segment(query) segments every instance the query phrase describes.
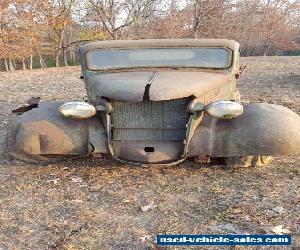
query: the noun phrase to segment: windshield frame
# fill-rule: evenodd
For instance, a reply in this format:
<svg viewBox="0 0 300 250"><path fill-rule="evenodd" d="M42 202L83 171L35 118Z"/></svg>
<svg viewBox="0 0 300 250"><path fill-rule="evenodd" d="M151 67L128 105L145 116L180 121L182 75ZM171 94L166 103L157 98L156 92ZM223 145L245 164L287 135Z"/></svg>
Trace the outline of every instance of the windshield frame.
<svg viewBox="0 0 300 250"><path fill-rule="evenodd" d="M186 69L202 69L223 70L227 70L231 68L232 68L234 59L234 51L231 49L227 47L216 46L202 46L204 47L199 46L195 47L191 46L187 47L175 47L169 46L171 47L155 47L133 48L124 48L126 47L120 48L97 48L86 51L85 50L84 56L84 60L86 69L90 71L97 72L97 71L102 72L116 70L142 69L149 68L160 68L181 69L179 68ZM223 68L217 67L206 67L200 66L202 67L192 66L194 67L181 65L179 66L168 66L164 65L158 66L160 65L154 66L146 66L124 67L117 67L93 69L89 68L88 62L87 59L87 54L92 52L96 50L101 50L105 51L114 50L130 50L151 49L186 49L186 48L217 49L223 49L228 51L228 67Z"/></svg>

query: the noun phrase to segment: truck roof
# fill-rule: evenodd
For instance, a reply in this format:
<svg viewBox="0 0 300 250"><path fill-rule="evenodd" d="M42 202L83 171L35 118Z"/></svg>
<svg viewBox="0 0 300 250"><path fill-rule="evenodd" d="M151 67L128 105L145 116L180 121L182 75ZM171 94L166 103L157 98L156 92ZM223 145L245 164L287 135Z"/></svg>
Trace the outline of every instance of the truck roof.
<svg viewBox="0 0 300 250"><path fill-rule="evenodd" d="M82 46L81 47L81 52L84 53L90 50L97 49L105 49L118 48L122 49L127 48L153 48L176 47L225 47L230 49L236 52L239 50L239 43L233 40L221 39L142 39L140 40L110 40L102 41L90 42Z"/></svg>

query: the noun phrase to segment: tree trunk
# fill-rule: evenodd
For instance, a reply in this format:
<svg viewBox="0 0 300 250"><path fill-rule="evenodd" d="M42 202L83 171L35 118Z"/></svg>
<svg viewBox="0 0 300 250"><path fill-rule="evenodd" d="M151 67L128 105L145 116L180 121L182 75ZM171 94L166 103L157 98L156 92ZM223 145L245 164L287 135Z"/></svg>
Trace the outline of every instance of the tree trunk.
<svg viewBox="0 0 300 250"><path fill-rule="evenodd" d="M59 67L59 57L61 53L61 51L63 48L63 44L64 40L63 39L64 33L64 29L62 29L60 33L60 39L58 47L58 50L56 56L56 67Z"/></svg>
<svg viewBox="0 0 300 250"><path fill-rule="evenodd" d="M47 68L47 66L43 58L41 57L40 56L39 63L40 61L41 68Z"/></svg>
<svg viewBox="0 0 300 250"><path fill-rule="evenodd" d="M59 67L59 60L60 52L60 48L58 52L56 55L56 60L55 58L56 66L57 67Z"/></svg>
<svg viewBox="0 0 300 250"><path fill-rule="evenodd" d="M39 49L37 47L38 57L39 55L39 60L41 68L47 68L47 66L41 54Z"/></svg>
<svg viewBox="0 0 300 250"><path fill-rule="evenodd" d="M29 69L32 70L33 68L33 56L31 53L30 58Z"/></svg>
<svg viewBox="0 0 300 250"><path fill-rule="evenodd" d="M200 36L198 35L199 31L197 29L195 32L194 30L193 38L198 38Z"/></svg>
<svg viewBox="0 0 300 250"><path fill-rule="evenodd" d="M9 71L14 71L15 69L13 65L12 61L9 57L8 61Z"/></svg>
<svg viewBox="0 0 300 250"><path fill-rule="evenodd" d="M25 70L26 70L25 58L22 58L22 69Z"/></svg>
<svg viewBox="0 0 300 250"><path fill-rule="evenodd" d="M73 63L75 64L76 60L75 55L73 48L74 47L70 47L70 57Z"/></svg>
<svg viewBox="0 0 300 250"><path fill-rule="evenodd" d="M7 73L9 71L8 62L7 64L7 60L8 59L4 58L5 69Z"/></svg>
<svg viewBox="0 0 300 250"><path fill-rule="evenodd" d="M43 58L40 57L39 60L40 65L42 69L46 68L46 66Z"/></svg>
<svg viewBox="0 0 300 250"><path fill-rule="evenodd" d="M224 7L222 4L222 11L221 18L219 18L220 20L218 21L218 25L216 38L219 38L220 37L221 29L223 24L224 18Z"/></svg>
<svg viewBox="0 0 300 250"><path fill-rule="evenodd" d="M12 59L12 62L15 70L17 68L16 65L15 59Z"/></svg>
<svg viewBox="0 0 300 250"><path fill-rule="evenodd" d="M67 66L68 66L67 56L67 52L65 47L63 47L63 53L64 65Z"/></svg>
<svg viewBox="0 0 300 250"><path fill-rule="evenodd" d="M270 45L269 40L268 38L265 42L264 46L263 49L264 47L263 56L266 56Z"/></svg>

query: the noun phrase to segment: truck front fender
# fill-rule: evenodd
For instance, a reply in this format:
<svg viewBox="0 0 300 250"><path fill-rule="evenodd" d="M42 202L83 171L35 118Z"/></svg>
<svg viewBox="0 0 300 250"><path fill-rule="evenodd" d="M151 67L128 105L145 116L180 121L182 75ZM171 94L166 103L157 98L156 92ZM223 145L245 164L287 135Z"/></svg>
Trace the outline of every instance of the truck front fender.
<svg viewBox="0 0 300 250"><path fill-rule="evenodd" d="M67 118L60 114L58 110L59 106L63 103L57 102L53 103L39 103L38 107L24 113L18 116L9 124L7 132L7 146L8 152L33 155L86 155L90 153L108 153L106 134L103 125L98 117L94 117L86 119L77 119Z"/></svg>
<svg viewBox="0 0 300 250"><path fill-rule="evenodd" d="M223 157L253 155L291 155L300 153L300 118L297 114L285 107L277 105L262 103L249 104L244 106L244 112L241 116L227 120L214 118L206 115L199 126L197 127L189 145L188 155L193 156L206 155L214 157Z"/></svg>

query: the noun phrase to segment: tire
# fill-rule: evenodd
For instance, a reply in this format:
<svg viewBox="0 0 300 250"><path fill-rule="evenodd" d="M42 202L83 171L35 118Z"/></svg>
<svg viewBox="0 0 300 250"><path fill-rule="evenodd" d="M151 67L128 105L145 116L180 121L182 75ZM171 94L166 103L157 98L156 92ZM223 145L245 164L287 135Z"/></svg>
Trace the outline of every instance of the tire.
<svg viewBox="0 0 300 250"><path fill-rule="evenodd" d="M235 157L229 157L225 158L225 162L226 166L231 167L262 167L267 165L271 163L273 159L273 157L271 156L239 156Z"/></svg>

